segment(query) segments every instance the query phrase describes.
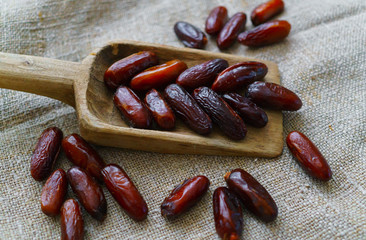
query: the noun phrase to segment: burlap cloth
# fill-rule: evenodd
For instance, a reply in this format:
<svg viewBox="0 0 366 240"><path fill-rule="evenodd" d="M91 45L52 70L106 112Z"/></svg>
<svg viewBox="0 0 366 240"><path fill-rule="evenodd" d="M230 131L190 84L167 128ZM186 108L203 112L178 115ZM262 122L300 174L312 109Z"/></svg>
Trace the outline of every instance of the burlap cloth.
<svg viewBox="0 0 366 240"><path fill-rule="evenodd" d="M284 135L293 130L298 130L309 136L317 145L327 159L334 173L332 181L325 183L315 180L306 175L285 147L282 156L275 159L161 154L103 147L96 147L107 163L119 163L131 176L149 205L148 220L138 223L128 218L104 187L108 205L108 216L104 222L100 223L93 219L83 210L87 239L216 239L212 209L212 194L215 188L225 185L223 176L226 171L236 168L244 168L266 187L277 203L279 210L278 220L266 225L245 211L243 239L366 239L366 160L366 0L311 0L303 1L287 0L286 11L279 17L292 23L292 31L287 40L279 44L252 51L238 44L229 49L229 53L271 60L278 63L283 85L295 91L302 99L304 104L300 112L284 113ZM219 4L225 5L231 15L240 10L248 13L263 0L244 1L234 0L218 1L198 0L110 0L106 1L10 0L0 0L0 51L41 56L74 61L80 61L94 49L113 39L124 39L139 40L177 46L182 46L173 32L173 24L179 20L186 20L202 28L209 10ZM67 134L78 132L78 124L74 109L55 100L26 93L0 89L0 239L56 239L60 237L60 219L46 216L41 212L39 200L42 183L32 180L29 170L30 157L40 133L49 126L58 126ZM211 181L210 190L199 204L190 211L174 221L167 221L160 214L160 204L173 187L184 179L199 174L205 174ZM67 170L71 165L62 152L56 166ZM206 50L218 52L215 42L211 39Z"/></svg>

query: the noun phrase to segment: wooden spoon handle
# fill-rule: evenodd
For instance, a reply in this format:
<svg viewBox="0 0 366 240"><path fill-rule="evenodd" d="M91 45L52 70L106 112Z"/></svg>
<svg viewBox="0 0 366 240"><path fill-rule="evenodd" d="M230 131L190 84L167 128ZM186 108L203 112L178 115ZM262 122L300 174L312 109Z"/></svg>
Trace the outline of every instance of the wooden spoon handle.
<svg viewBox="0 0 366 240"><path fill-rule="evenodd" d="M75 107L74 88L74 81L81 73L81 71L85 71L81 63L71 62L33 56L23 55L4 53L0 53L0 88L4 88L27 92L50 97L61 101L71 106Z"/></svg>

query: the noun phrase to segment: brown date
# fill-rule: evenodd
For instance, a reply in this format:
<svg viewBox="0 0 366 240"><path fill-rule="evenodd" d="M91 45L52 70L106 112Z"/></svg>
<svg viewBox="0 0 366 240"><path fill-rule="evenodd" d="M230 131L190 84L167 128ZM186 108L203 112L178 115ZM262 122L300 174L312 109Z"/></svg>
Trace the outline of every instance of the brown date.
<svg viewBox="0 0 366 240"><path fill-rule="evenodd" d="M207 38L205 34L200 30L191 24L190 24L186 22L180 21L174 25L174 29L175 33L178 38L186 47L202 49L207 43Z"/></svg>
<svg viewBox="0 0 366 240"><path fill-rule="evenodd" d="M197 176L186 180L182 183L173 189L171 193L163 202L161 206L161 214L166 217L175 217L185 212L199 201L208 190L210 183L207 177L203 176Z"/></svg>
<svg viewBox="0 0 366 240"><path fill-rule="evenodd" d="M259 82L257 81L248 86L247 97L255 103L260 106L278 110L289 111L294 111L299 110L302 106L302 102L300 98L293 92L286 88L277 84L268 82Z"/></svg>
<svg viewBox="0 0 366 240"><path fill-rule="evenodd" d="M236 195L230 190L225 187L219 187L214 191L213 198L213 208L215 224L216 231L220 237L224 240L239 240L242 233L243 223L242 209L240 205L239 201Z"/></svg>
<svg viewBox="0 0 366 240"><path fill-rule="evenodd" d="M104 75L104 80L105 84L109 89L113 90L117 89L120 85L124 85L129 83L133 76L146 69L153 66L158 64L158 59L155 53L148 51L142 51L131 55L116 62L109 67L106 71Z"/></svg>
<svg viewBox="0 0 366 240"><path fill-rule="evenodd" d="M183 71L187 69L187 65L183 62L179 60L172 60L163 64L149 68L140 73L134 77L131 81L130 85L133 90L138 91L143 91L148 90L154 88L159 88L164 87L168 84L174 82L177 78Z"/></svg>
<svg viewBox="0 0 366 240"><path fill-rule="evenodd" d="M61 239L64 240L82 240L84 237L84 224L80 208L78 202L73 199L68 199L63 205L61 209Z"/></svg>
<svg viewBox="0 0 366 240"><path fill-rule="evenodd" d="M117 89L113 100L115 105L119 110L122 114L122 116L127 123L132 127L140 128L145 129L150 128L152 121L152 117L149 111L145 105L140 99L129 87L122 86Z"/></svg>
<svg viewBox="0 0 366 240"><path fill-rule="evenodd" d="M268 72L268 68L265 64L258 62L253 61L244 62L238 63L227 68L222 72L218 75L215 81L212 86L212 89L217 92L233 91L259 80L263 79Z"/></svg>
<svg viewBox="0 0 366 240"><path fill-rule="evenodd" d="M286 38L289 34L291 29L291 25L287 21L281 20L274 20L260 25L255 28L248 31L241 33L238 37L238 41L242 44L251 47L259 47L268 45L279 42Z"/></svg>
<svg viewBox="0 0 366 240"><path fill-rule="evenodd" d="M191 95L185 91L182 87L176 84L172 84L167 86L164 92L164 97L175 112L192 130L199 134L204 135L209 134L212 129L212 122L208 115L201 109L197 102L193 99Z"/></svg>
<svg viewBox="0 0 366 240"><path fill-rule="evenodd" d="M94 218L102 222L105 219L107 211L107 204L102 189L93 179L89 174L82 169L78 167L73 167L68 170L67 175L69 183L72 189L87 212Z"/></svg>
<svg viewBox="0 0 366 240"><path fill-rule="evenodd" d="M62 146L65 153L68 159L75 165L80 167L89 173L93 177L101 181L103 180L101 172L105 165L104 161L98 153L78 134L74 133L65 137L62 141Z"/></svg>
<svg viewBox="0 0 366 240"><path fill-rule="evenodd" d="M45 184L42 189L41 196L41 208L44 213L49 216L55 216L59 214L67 192L67 179L65 171L62 169L58 169L52 173L52 174L47 180Z"/></svg>
<svg viewBox="0 0 366 240"><path fill-rule="evenodd" d="M222 29L219 34L217 38L217 44L218 46L221 50L229 48L236 40L239 33L244 29L246 22L246 16L243 12L238 12L229 19L229 20Z"/></svg>
<svg viewBox="0 0 366 240"><path fill-rule="evenodd" d="M148 108L151 112L155 121L159 127L166 130L173 129L175 126L175 116L173 112L161 95L159 92L154 89L152 89L146 94L145 98L145 102Z"/></svg>
<svg viewBox="0 0 366 240"><path fill-rule="evenodd" d="M251 20L254 26L257 26L268 21L268 20L281 13L284 9L284 2L281 0L271 0L269 1L264 3L258 6L252 11L251 16Z"/></svg>
<svg viewBox="0 0 366 240"><path fill-rule="evenodd" d="M44 130L41 135L36 146L31 159L30 169L32 177L37 181L42 181L50 175L55 162L56 161L60 151L62 138L63 138L63 133L59 128L55 127L51 127Z"/></svg>
<svg viewBox="0 0 366 240"><path fill-rule="evenodd" d="M332 172L326 160L321 153L317 147L302 133L297 131L294 131L289 133L286 139L287 145L291 152L296 158L302 167L306 170L308 174L318 179L324 181L329 181L332 177Z"/></svg>
<svg viewBox="0 0 366 240"><path fill-rule="evenodd" d="M230 138L235 140L239 140L243 139L246 135L247 131L246 127L243 121L240 117L220 96L215 92L211 89L207 87L201 87L194 90L193 97L204 110L210 117L214 123L216 123L225 134Z"/></svg>
<svg viewBox="0 0 366 240"><path fill-rule="evenodd" d="M250 174L245 171L241 169L235 169L225 175L225 179L230 190L236 193L239 198L243 203L245 207L260 219L265 222L270 222L275 220L278 214L278 210L276 204L270 195L262 185L254 178Z"/></svg>
<svg viewBox="0 0 366 240"><path fill-rule="evenodd" d="M220 6L213 8L206 20L205 29L206 33L207 33L210 35L217 35L221 30L224 26L225 22L226 24L228 14L227 13L227 9L223 6Z"/></svg>
<svg viewBox="0 0 366 240"><path fill-rule="evenodd" d="M210 85L214 81L218 74L228 67L228 62L223 59L212 59L214 60L207 61L201 64L192 67L188 69L181 73L176 81L176 83L188 90L191 90L201 86L205 86Z"/></svg>
<svg viewBox="0 0 366 240"><path fill-rule="evenodd" d="M134 184L126 173L122 168L115 164L108 164L102 171L105 183L107 188L111 194L117 202L126 212L130 217L137 221L141 221L147 218L148 208L146 203L137 189Z"/></svg>
<svg viewBox="0 0 366 240"><path fill-rule="evenodd" d="M265 126L266 125L268 121L268 117L264 110L259 107L254 103L247 98L244 97L239 94L235 93L227 93L222 96L223 99L241 116L244 121L245 122L255 127L256 127L260 128Z"/></svg>

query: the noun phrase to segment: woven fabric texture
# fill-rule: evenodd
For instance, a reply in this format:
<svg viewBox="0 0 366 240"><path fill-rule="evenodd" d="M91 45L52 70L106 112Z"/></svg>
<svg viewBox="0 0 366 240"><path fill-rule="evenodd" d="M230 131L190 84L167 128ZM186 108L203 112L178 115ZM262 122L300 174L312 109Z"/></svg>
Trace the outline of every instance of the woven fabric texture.
<svg viewBox="0 0 366 240"><path fill-rule="evenodd" d="M326 183L315 180L304 173L285 145L282 156L274 159L188 155L171 155L95 146L106 162L120 164L135 182L149 206L148 220L138 223L134 222L121 209L103 186L108 205L108 215L104 222L100 223L93 219L83 210L86 239L218 239L214 226L212 204L212 193L218 186L225 186L223 175L229 170L241 167L254 176L270 193L278 205L279 213L278 219L273 223L265 224L244 210L243 239L366 239L366 233L366 7L366 0L286 0L286 10L278 18L287 20L293 25L289 37L281 43L253 50L237 43L226 52L233 54L274 61L279 65L282 84L297 93L303 101L303 108L296 112L284 112L284 138L292 130L302 131L316 144L326 158L333 171L333 179ZM200 0L104 0L62 0L0 0L0 52L34 55L79 62L92 51L111 40L120 39L138 40L182 47L173 31L173 24L179 20L187 21L203 29L205 20L209 12L214 6L223 5L227 7L230 15L243 10L248 16L252 9L264 0ZM46 127L57 126L62 129L65 135L79 131L77 118L74 109L60 102L48 98L0 88L0 239L58 239L60 235L60 217L48 217L41 212L39 198L44 182L35 182L30 175L30 157L40 134ZM174 221L168 221L160 215L160 204L175 186L186 178L202 174L211 180L210 190L194 208ZM55 166L67 170L71 165L62 152ZM206 50L219 52L214 39L210 38ZM69 189L68 197L73 197L73 192ZM249 21L246 29L253 28Z"/></svg>

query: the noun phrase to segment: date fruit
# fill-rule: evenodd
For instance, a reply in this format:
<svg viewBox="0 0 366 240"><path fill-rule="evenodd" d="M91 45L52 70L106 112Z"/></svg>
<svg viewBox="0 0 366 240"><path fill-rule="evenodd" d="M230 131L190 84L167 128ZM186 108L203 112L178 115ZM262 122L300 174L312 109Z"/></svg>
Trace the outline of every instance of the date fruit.
<svg viewBox="0 0 366 240"><path fill-rule="evenodd" d="M151 127L152 121L152 117L149 111L145 105L140 99L129 87L122 86L117 89L113 100L115 105L119 110L122 114L123 119L127 122L129 126L139 128L146 129Z"/></svg>
<svg viewBox="0 0 366 240"><path fill-rule="evenodd" d="M244 29L246 22L246 16L243 12L238 12L229 19L229 20L222 29L219 34L217 38L217 44L218 46L221 50L229 48L236 40L238 36L239 33Z"/></svg>
<svg viewBox="0 0 366 240"><path fill-rule="evenodd" d="M264 110L259 107L254 103L247 98L244 97L237 93L227 93L222 96L223 99L241 116L245 123L247 123L255 127L259 128L263 127L267 124L268 120L268 117Z"/></svg>
<svg viewBox="0 0 366 240"><path fill-rule="evenodd" d="M227 15L227 9L223 6L219 6L212 9L212 10L207 18L205 26L205 30L209 35L213 35L213 36L218 34L224 26L227 20L228 13Z"/></svg>
<svg viewBox="0 0 366 240"><path fill-rule="evenodd" d="M141 221L147 218L148 208L146 203L137 189L134 184L124 170L119 166L115 164L108 164L102 171L105 183L107 188L111 194L117 202L125 211L130 217L137 221Z"/></svg>
<svg viewBox="0 0 366 240"><path fill-rule="evenodd" d="M180 21L174 25L174 30L176 35L181 42L187 47L201 49L205 48L204 47L207 43L207 38L205 34L200 30L194 26L186 22Z"/></svg>
<svg viewBox="0 0 366 240"><path fill-rule="evenodd" d="M101 172L105 165L104 161L98 153L78 134L74 133L74 134L69 135L62 140L62 146L65 153L68 159L75 165L80 167L89 173L93 177L101 181L103 180Z"/></svg>
<svg viewBox="0 0 366 240"><path fill-rule="evenodd" d="M166 130L173 129L175 126L175 116L173 112L161 95L157 90L153 89L152 89L146 94L145 98L145 102L148 108L152 114L155 121L160 128Z"/></svg>
<svg viewBox="0 0 366 240"><path fill-rule="evenodd" d="M183 71L187 69L187 65L183 62L179 60L172 60L163 64L149 68L140 73L134 77L131 81L130 85L133 90L138 91L143 91L148 90L154 88L159 88L164 87L168 84L174 82L177 78Z"/></svg>
<svg viewBox="0 0 366 240"><path fill-rule="evenodd" d="M190 94L185 91L182 87L176 84L172 84L167 86L164 92L164 97L175 112L192 130L199 134L204 135L209 134L212 129L212 122L209 116L199 107L198 103L194 100Z"/></svg>
<svg viewBox="0 0 366 240"><path fill-rule="evenodd" d="M217 75L229 66L227 61L223 59L215 59L208 61L190 68L181 73L176 81L176 83L188 90L191 90L201 86L206 86L211 84L216 79Z"/></svg>
<svg viewBox="0 0 366 240"><path fill-rule="evenodd" d="M248 86L247 97L255 103L260 106L278 110L289 111L294 111L299 110L302 106L302 102L300 98L293 92L286 88L277 84L268 82L259 82L257 81Z"/></svg>
<svg viewBox="0 0 366 240"><path fill-rule="evenodd" d="M72 189L87 212L94 218L102 222L105 219L107 211L107 203L103 192L101 187L97 184L89 174L82 169L78 167L73 167L68 170L67 175L69 183Z"/></svg>
<svg viewBox="0 0 366 240"><path fill-rule="evenodd" d="M194 90L193 97L207 114L209 115L213 122L217 124L224 133L230 138L234 140L239 140L243 139L246 135L247 131L246 127L243 121L240 117L220 96L215 92L211 89L207 87L201 87Z"/></svg>
<svg viewBox="0 0 366 240"><path fill-rule="evenodd" d="M275 220L278 214L278 210L276 204L270 195L262 185L254 178L250 174L245 171L241 169L235 169L225 175L225 179L230 190L236 193L239 198L243 203L245 207L260 219L265 222L270 222Z"/></svg>
<svg viewBox="0 0 366 240"><path fill-rule="evenodd" d="M59 154L61 146L61 142L63 137L63 133L59 128L55 127L51 127L44 130L41 135L36 146L31 158L31 162L30 166L31 176L37 181L41 181L45 179L50 175L55 162Z"/></svg>
<svg viewBox="0 0 366 240"><path fill-rule="evenodd" d="M218 75L215 81L212 86L212 89L217 92L233 91L259 80L263 79L268 72L268 68L265 64L258 62L253 61L244 62L238 63L227 68L222 72Z"/></svg>
<svg viewBox="0 0 366 240"><path fill-rule="evenodd" d="M289 133L286 139L286 143L292 154L298 161L305 171L310 175L318 179L324 181L329 181L332 177L332 172L326 160L316 146L302 133L297 131L294 131Z"/></svg>
<svg viewBox="0 0 366 240"><path fill-rule="evenodd" d="M175 217L185 212L197 203L203 196L208 190L210 183L207 177L203 176L197 176L186 180L182 183L176 187L174 189L171 193L163 202L161 206L161 212L162 216L169 217Z"/></svg>
<svg viewBox="0 0 366 240"><path fill-rule="evenodd" d="M258 6L252 11L251 16L251 20L254 26L257 26L268 21L268 20L281 13L284 9L284 2L281 0L271 0L269 1L264 3Z"/></svg>
<svg viewBox="0 0 366 240"><path fill-rule="evenodd" d="M243 223L242 209L240 205L239 201L236 195L230 190L225 187L219 187L214 191L213 198L213 208L215 224L216 231L220 237L224 240L239 240L242 233Z"/></svg>
<svg viewBox="0 0 366 240"><path fill-rule="evenodd" d="M291 25L287 21L283 20L274 20L260 25L255 28L240 34L239 33L238 40L240 43L249 47L259 47L268 45L276 43L281 41L286 38L289 34L291 29Z"/></svg>
<svg viewBox="0 0 366 240"><path fill-rule="evenodd" d="M109 67L106 71L104 75L104 80L105 84L109 89L113 90L117 89L120 85L124 85L128 84L133 77L135 75L148 68L158 64L158 59L155 53L148 51L142 51L131 55L116 62Z"/></svg>
<svg viewBox="0 0 366 240"><path fill-rule="evenodd" d="M61 239L64 240L82 240L84 237L84 224L80 208L78 202L73 199L68 199L63 205L61 209Z"/></svg>

